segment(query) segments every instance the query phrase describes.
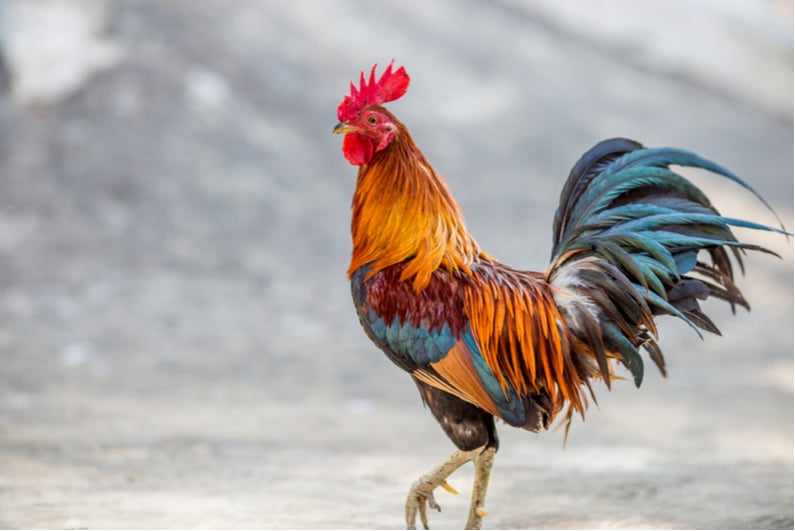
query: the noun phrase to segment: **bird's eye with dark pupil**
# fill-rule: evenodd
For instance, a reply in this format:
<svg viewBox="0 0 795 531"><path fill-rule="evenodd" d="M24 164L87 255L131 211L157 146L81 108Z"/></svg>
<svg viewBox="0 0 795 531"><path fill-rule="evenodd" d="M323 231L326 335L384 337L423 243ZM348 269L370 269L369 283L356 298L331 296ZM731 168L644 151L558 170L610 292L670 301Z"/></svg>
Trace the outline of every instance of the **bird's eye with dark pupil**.
<svg viewBox="0 0 795 531"><path fill-rule="evenodd" d="M378 121L378 118L375 116L370 116L369 118L368 116L367 122L371 125L377 125Z"/></svg>

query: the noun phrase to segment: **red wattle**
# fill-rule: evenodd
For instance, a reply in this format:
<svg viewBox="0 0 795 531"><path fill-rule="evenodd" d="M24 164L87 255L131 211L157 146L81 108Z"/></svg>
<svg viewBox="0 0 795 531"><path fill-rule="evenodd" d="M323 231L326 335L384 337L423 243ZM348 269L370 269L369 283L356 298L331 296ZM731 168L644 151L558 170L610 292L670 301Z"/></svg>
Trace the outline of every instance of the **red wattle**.
<svg viewBox="0 0 795 531"><path fill-rule="evenodd" d="M347 133L344 138L342 146L342 150L345 157L352 165L361 165L366 164L371 160L374 151L372 143L370 140L357 133Z"/></svg>

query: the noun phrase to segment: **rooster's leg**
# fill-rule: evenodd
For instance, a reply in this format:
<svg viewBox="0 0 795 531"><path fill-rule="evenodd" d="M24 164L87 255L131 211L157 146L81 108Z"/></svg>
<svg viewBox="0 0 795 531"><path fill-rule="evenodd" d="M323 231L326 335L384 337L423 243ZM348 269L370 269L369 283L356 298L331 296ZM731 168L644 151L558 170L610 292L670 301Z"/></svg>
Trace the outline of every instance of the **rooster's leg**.
<svg viewBox="0 0 795 531"><path fill-rule="evenodd" d="M474 458L475 474L471 504L466 526L466 529L480 529L482 519L487 513L484 507L485 498L493 462L496 451L496 447L486 447Z"/></svg>
<svg viewBox="0 0 795 531"><path fill-rule="evenodd" d="M428 529L426 506L437 510L441 510L433 495L433 490L439 486L445 486L444 488L453 489L446 484L446 479L456 470L469 461L477 460L483 449L479 448L475 450L467 451L457 450L444 462L419 478L410 489L405 508L407 529L416 529L416 518L418 511L424 528ZM485 487L482 494L485 496ZM477 482L477 471L476 473L476 484ZM473 518L470 513L470 520ZM473 492L473 502L475 497ZM491 454L493 459L493 451Z"/></svg>
<svg viewBox="0 0 795 531"><path fill-rule="evenodd" d="M486 513L483 507L492 463L498 447L498 441L493 415L478 407L444 391L435 388L415 378L416 383L423 399L447 435L459 450L452 454L446 461L417 480L411 488L406 504L406 522L409 529L415 529L417 512L419 512L422 524L427 529L427 507L440 510L433 496L433 490L440 485L447 490L455 492L446 482L446 478L468 461L475 461L475 477L472 498L467 525L467 529L479 529L482 518Z"/></svg>

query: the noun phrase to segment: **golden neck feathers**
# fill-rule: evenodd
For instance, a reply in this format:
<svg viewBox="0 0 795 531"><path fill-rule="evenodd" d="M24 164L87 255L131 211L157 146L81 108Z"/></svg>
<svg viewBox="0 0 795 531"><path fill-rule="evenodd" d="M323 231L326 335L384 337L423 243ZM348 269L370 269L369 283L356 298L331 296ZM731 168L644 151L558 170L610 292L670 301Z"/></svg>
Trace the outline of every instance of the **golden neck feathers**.
<svg viewBox="0 0 795 531"><path fill-rule="evenodd" d="M405 126L395 119L397 130L390 144L376 154L369 163L360 166L352 206L353 214L351 228L353 243L352 259L348 271L349 277L362 266L369 265L369 277L388 266L407 261L400 281L412 278L414 290L418 292L427 286L434 271L440 268L471 275L470 266L478 257L485 257L472 236L466 230L463 217L444 180L430 165L414 142Z"/></svg>

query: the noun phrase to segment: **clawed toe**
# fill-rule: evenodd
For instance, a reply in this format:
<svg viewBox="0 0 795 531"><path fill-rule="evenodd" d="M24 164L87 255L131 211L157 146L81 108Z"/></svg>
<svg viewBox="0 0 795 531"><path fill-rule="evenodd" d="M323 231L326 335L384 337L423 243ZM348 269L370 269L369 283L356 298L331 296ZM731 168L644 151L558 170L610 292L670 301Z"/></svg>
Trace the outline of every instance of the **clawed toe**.
<svg viewBox="0 0 795 531"><path fill-rule="evenodd" d="M406 504L406 517L407 529L416 529L416 517L418 512L419 514L421 523L426 530L428 529L427 510L428 507L437 511L441 511L441 507L435 499L433 492L434 486L418 481L411 488Z"/></svg>
<svg viewBox="0 0 795 531"><path fill-rule="evenodd" d="M405 507L405 513L407 529L416 529L416 521L418 512L424 529L428 530L427 507L441 512L441 508L435 499L433 492L437 487L441 487L453 494L459 493L447 483L446 479L463 464L475 460L475 479L468 520L465 529L480 529L482 519L488 512L483 508L490 470L497 447L486 447L469 451L458 451L453 454L443 463L415 481L409 492Z"/></svg>

